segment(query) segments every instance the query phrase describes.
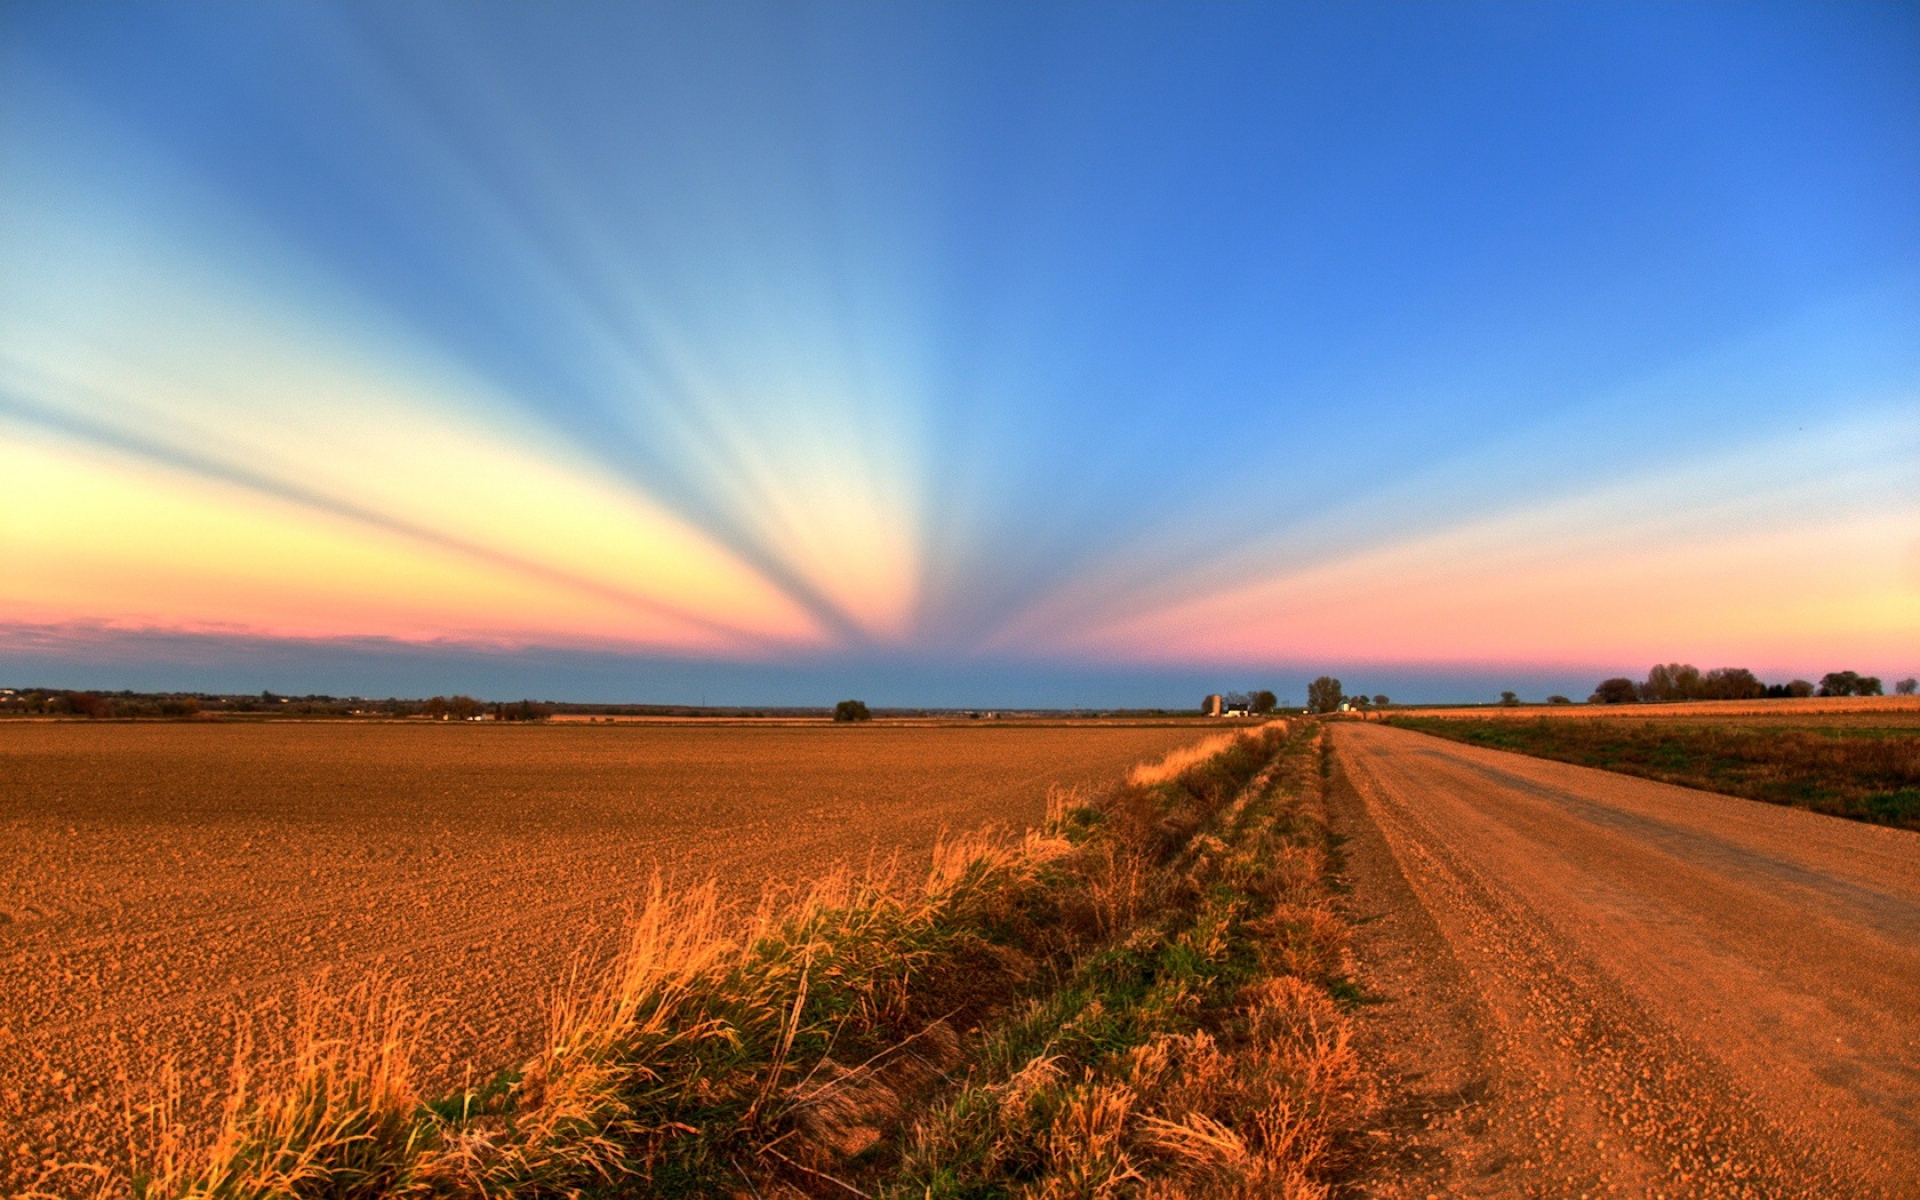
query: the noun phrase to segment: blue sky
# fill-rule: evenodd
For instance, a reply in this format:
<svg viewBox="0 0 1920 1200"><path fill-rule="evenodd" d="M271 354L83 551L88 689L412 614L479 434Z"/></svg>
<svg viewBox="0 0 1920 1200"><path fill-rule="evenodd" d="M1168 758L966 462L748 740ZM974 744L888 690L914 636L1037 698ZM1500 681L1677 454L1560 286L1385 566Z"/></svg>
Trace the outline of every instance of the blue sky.
<svg viewBox="0 0 1920 1200"><path fill-rule="evenodd" d="M460 688L613 699L787 701L855 686L886 703L1185 701L1196 680L1284 681L1330 669L1411 698L1474 698L1506 679L1561 691L1672 658L1787 675L1848 668L1896 676L1920 670L1920 16L1901 5L10 5L0 25L0 465L28 498L0 518L0 674L15 682L424 693Z"/></svg>

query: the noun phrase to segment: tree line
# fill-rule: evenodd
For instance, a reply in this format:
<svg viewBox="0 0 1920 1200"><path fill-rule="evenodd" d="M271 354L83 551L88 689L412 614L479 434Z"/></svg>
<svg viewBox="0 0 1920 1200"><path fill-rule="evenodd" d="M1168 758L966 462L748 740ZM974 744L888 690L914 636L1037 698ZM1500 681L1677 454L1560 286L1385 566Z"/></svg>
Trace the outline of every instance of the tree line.
<svg viewBox="0 0 1920 1200"><path fill-rule="evenodd" d="M488 717L500 721L543 721L553 714L552 706L530 700L515 702L486 702L462 695L424 700L343 698L327 695L281 696L268 691L252 694L98 692L87 690L34 688L26 689L0 689L0 715L89 717L97 719L186 718L255 714L304 717L424 717L443 720L467 720Z"/></svg>
<svg viewBox="0 0 1920 1200"><path fill-rule="evenodd" d="M1772 684L1763 683L1752 671L1744 668L1718 668L1703 672L1690 664L1670 663L1653 665L1644 681L1619 676L1601 681L1590 698L1589 703L1609 704L1703 700L1742 700L1772 698L1878 696L1884 693L1881 679L1851 671L1827 672L1818 684L1802 679ZM1920 683L1911 678L1896 682L1895 692L1902 695L1914 695Z"/></svg>

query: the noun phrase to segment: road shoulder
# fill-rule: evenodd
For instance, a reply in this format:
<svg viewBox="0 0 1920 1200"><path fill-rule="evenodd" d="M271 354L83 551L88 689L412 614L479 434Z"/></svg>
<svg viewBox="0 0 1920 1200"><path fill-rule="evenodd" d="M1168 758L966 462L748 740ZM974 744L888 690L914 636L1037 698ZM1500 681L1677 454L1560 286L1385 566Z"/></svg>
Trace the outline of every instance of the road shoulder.
<svg viewBox="0 0 1920 1200"><path fill-rule="evenodd" d="M1327 802L1330 828L1338 843L1338 872L1362 1001L1354 1020L1362 1060L1373 1065L1384 1106L1372 1129L1351 1151L1349 1172L1337 1193L1343 1196L1397 1198L1464 1195L1501 1174L1515 1157L1497 1131L1493 1062L1487 1047L1488 1016L1469 978L1404 873L1336 754L1330 754Z"/></svg>

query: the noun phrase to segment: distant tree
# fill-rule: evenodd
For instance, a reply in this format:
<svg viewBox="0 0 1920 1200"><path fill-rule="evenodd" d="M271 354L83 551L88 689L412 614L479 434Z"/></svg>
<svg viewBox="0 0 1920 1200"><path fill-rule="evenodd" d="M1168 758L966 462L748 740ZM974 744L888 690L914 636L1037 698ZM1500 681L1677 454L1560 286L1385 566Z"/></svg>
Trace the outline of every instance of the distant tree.
<svg viewBox="0 0 1920 1200"><path fill-rule="evenodd" d="M1382 694L1375 694L1372 699L1375 707L1383 710L1389 707L1391 702L1389 696Z"/></svg>
<svg viewBox="0 0 1920 1200"><path fill-rule="evenodd" d="M833 719L837 722L863 722L871 719L871 714L866 704L859 700L849 699L836 703Z"/></svg>
<svg viewBox="0 0 1920 1200"><path fill-rule="evenodd" d="M1761 698L1766 694L1766 687L1751 671L1744 668L1717 668L1707 673L1701 684L1700 695L1696 698L1723 700L1743 700Z"/></svg>
<svg viewBox="0 0 1920 1200"><path fill-rule="evenodd" d="M1641 699L1650 702L1668 702L1702 698L1703 680L1698 669L1689 664L1671 663L1663 665L1656 664L1649 672L1647 680L1639 685Z"/></svg>
<svg viewBox="0 0 1920 1200"><path fill-rule="evenodd" d="M1825 697L1854 696L1876 696L1882 694L1881 681L1876 677L1862 676L1853 671L1831 672L1821 678L1818 695Z"/></svg>
<svg viewBox="0 0 1920 1200"><path fill-rule="evenodd" d="M1915 695L1920 690L1920 680L1910 677L1899 681L1895 685L1895 694L1905 696Z"/></svg>
<svg viewBox="0 0 1920 1200"><path fill-rule="evenodd" d="M1501 706L1511 707L1520 705L1520 699L1515 692L1511 691L1502 691L1500 701Z"/></svg>
<svg viewBox="0 0 1920 1200"><path fill-rule="evenodd" d="M1573 702L1569 698L1563 695L1555 694L1548 697L1546 702L1550 705L1569 705Z"/></svg>
<svg viewBox="0 0 1920 1200"><path fill-rule="evenodd" d="M1624 677L1614 677L1601 682L1589 699L1589 703L1616 704L1637 702L1640 698L1640 689L1632 680Z"/></svg>
<svg viewBox="0 0 1920 1200"><path fill-rule="evenodd" d="M551 717L552 711L550 707L528 700L524 700L515 704L500 703L495 706L494 715L496 720L524 722L545 721Z"/></svg>
<svg viewBox="0 0 1920 1200"><path fill-rule="evenodd" d="M66 698L68 708L73 713L91 718L105 718L113 715L115 707L112 700L92 692L78 692L69 694Z"/></svg>
<svg viewBox="0 0 1920 1200"><path fill-rule="evenodd" d="M1273 712L1279 703L1275 694L1270 690L1260 690L1251 697L1251 711L1256 714L1268 714Z"/></svg>
<svg viewBox="0 0 1920 1200"><path fill-rule="evenodd" d="M433 719L445 720L449 713L449 705L447 699L442 696L434 696L423 704L421 711L423 716Z"/></svg>
<svg viewBox="0 0 1920 1200"><path fill-rule="evenodd" d="M1371 700L1366 694L1357 694L1347 698L1349 706L1364 713L1371 707Z"/></svg>
<svg viewBox="0 0 1920 1200"><path fill-rule="evenodd" d="M1307 703L1308 711L1314 713L1330 713L1338 710L1345 697L1343 692L1341 683L1338 679L1323 675L1309 684Z"/></svg>

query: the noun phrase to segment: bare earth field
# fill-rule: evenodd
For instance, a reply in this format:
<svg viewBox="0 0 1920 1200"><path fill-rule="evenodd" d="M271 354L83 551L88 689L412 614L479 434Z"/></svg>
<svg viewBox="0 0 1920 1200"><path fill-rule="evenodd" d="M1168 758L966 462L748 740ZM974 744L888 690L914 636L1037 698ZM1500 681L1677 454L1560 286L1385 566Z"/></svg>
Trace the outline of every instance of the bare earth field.
<svg viewBox="0 0 1920 1200"><path fill-rule="evenodd" d="M1353 1185L1365 1196L1920 1196L1920 835L1469 745L1375 724L1337 723L1332 730L1340 766L1330 800L1336 831L1344 838L1361 987L1377 1002L1361 1007L1362 1056L1384 1065L1393 1105Z"/></svg>
<svg viewBox="0 0 1920 1200"><path fill-rule="evenodd" d="M541 1037L553 988L579 956L605 944L656 873L682 885L713 877L740 899L887 856L924 857L942 831L1037 822L1050 787L1095 786L1212 730L1185 724L772 726L639 723L551 726L320 723L8 723L0 726L0 1191L19 1190L49 1158L112 1159L120 1148L119 1097L163 1061L176 1061L188 1109L220 1101L238 1022L267 1046L283 1035L303 987L339 992L367 977L391 979L427 1016L438 1060L417 1064L431 1082L456 1084L467 1066L486 1071L519 1062Z"/></svg>

